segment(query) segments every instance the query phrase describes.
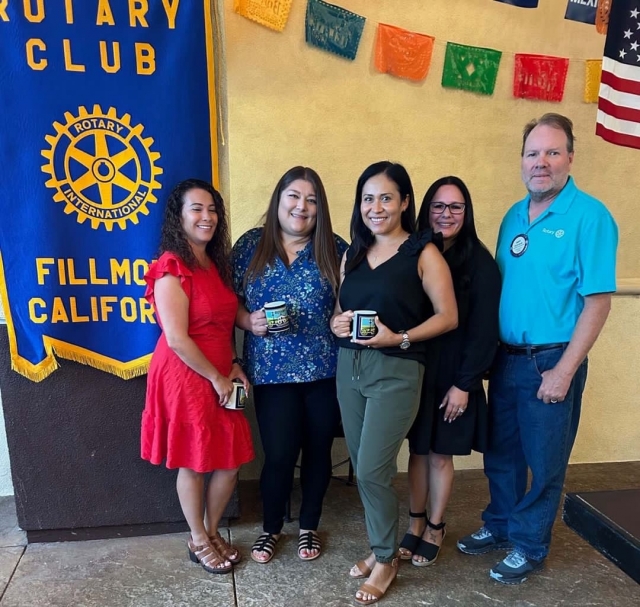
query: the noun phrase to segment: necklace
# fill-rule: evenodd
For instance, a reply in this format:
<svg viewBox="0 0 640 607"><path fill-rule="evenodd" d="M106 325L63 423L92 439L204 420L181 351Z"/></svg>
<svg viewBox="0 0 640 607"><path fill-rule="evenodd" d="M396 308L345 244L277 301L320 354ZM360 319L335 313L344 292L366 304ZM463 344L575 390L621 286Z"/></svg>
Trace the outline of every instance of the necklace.
<svg viewBox="0 0 640 607"><path fill-rule="evenodd" d="M384 258L388 259L394 255L397 251L399 247L406 239L404 236L402 238L391 244L382 245L376 243L373 248L368 251L371 256L371 261L373 264L377 264L379 258ZM388 255L389 252L392 255Z"/></svg>

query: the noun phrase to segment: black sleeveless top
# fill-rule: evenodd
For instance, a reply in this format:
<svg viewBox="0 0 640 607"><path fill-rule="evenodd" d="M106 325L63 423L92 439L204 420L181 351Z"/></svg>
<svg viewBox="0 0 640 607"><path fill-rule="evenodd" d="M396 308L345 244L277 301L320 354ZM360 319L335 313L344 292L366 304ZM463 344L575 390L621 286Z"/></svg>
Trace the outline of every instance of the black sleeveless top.
<svg viewBox="0 0 640 607"><path fill-rule="evenodd" d="M364 309L375 310L381 322L394 332L403 332L418 326L434 314L432 303L424 292L418 269L419 256L426 245L432 241L442 250L440 237L435 239L431 230L426 230L412 235L399 247L397 254L372 270L366 257L345 276L340 289L339 298L340 306L343 311ZM415 360L423 364L427 363L427 342L413 342L407 350L403 350L397 346L378 349L384 354L401 358ZM351 337L338 339L339 347L363 350L364 346L350 342ZM352 259L354 252L353 247L347 249L347 260Z"/></svg>

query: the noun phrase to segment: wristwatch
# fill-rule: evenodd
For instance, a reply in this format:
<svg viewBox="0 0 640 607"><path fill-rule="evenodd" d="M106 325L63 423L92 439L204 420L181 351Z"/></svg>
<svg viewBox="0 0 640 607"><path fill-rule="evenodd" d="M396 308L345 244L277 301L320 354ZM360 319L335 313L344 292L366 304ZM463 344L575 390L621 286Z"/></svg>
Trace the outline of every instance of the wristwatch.
<svg viewBox="0 0 640 607"><path fill-rule="evenodd" d="M405 331L401 331L402 338L402 342L398 345L402 350L406 350L410 347L411 343L410 342L408 333Z"/></svg>

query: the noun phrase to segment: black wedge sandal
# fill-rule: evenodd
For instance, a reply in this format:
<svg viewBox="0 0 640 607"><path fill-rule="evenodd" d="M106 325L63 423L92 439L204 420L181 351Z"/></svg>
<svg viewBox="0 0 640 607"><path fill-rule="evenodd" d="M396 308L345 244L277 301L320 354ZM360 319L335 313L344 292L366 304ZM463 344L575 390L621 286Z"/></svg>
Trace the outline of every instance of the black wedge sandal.
<svg viewBox="0 0 640 607"><path fill-rule="evenodd" d="M413 554L412 561L412 565L419 567L425 567L433 564L436 560L442 547L429 542L428 542L421 538ZM442 531L442 540L443 542L446 534L445 522L434 525L427 517L426 521L427 527L436 531ZM424 558L424 561L416 561L414 556L420 556Z"/></svg>
<svg viewBox="0 0 640 607"><path fill-rule="evenodd" d="M399 549L399 556L401 560L410 560L413 554L417 548L421 540L421 535L415 535L407 531L400 544ZM426 511L417 513L409 511L409 516L412 518L422 518L426 519ZM404 549L408 552L403 552Z"/></svg>

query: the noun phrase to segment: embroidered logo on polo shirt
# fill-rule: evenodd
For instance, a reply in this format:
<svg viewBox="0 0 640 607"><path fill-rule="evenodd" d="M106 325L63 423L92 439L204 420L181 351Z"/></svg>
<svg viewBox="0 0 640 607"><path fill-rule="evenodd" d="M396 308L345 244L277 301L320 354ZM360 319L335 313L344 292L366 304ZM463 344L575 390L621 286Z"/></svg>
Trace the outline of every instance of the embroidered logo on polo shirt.
<svg viewBox="0 0 640 607"><path fill-rule="evenodd" d="M565 231L561 229L555 230L551 230L546 228L542 228L542 232L546 234L553 235L557 238L561 238L565 235Z"/></svg>

